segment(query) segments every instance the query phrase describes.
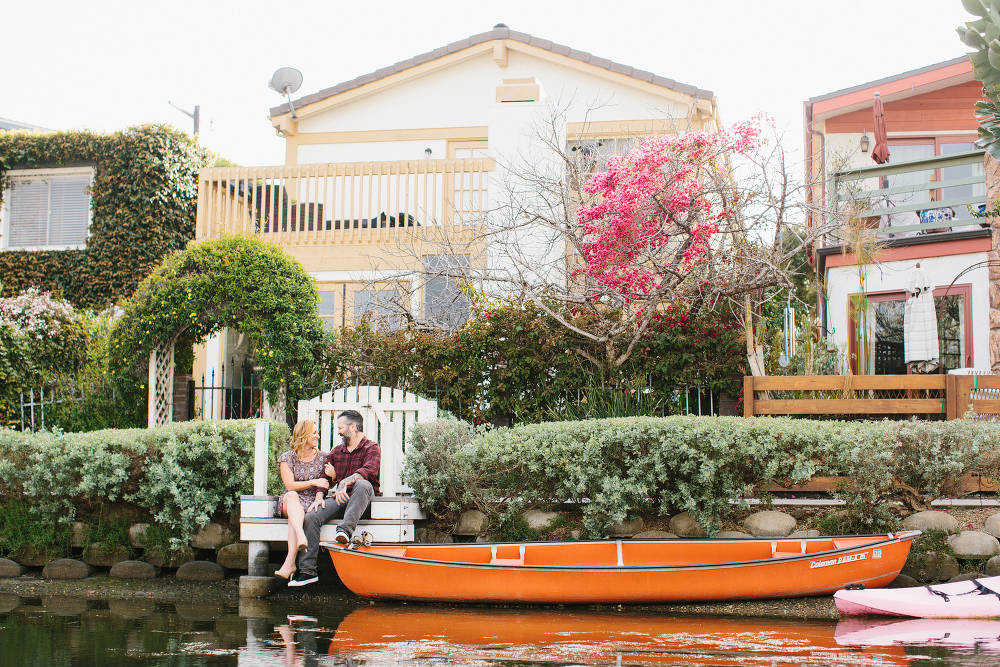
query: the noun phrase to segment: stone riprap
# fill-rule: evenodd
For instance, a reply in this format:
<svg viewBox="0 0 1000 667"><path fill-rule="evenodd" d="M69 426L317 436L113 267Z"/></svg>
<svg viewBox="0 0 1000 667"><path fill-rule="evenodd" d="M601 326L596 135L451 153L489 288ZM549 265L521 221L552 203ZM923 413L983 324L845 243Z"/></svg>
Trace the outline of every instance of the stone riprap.
<svg viewBox="0 0 1000 667"><path fill-rule="evenodd" d="M720 531L716 536L717 539L746 539L754 537L748 533L740 531L726 530L724 531Z"/></svg>
<svg viewBox="0 0 1000 667"><path fill-rule="evenodd" d="M956 518L945 512L932 510L926 511L918 512L907 517L903 522L902 527L907 530L920 530L924 531L932 529L950 532L958 531L960 527L959 523Z"/></svg>
<svg viewBox="0 0 1000 667"><path fill-rule="evenodd" d="M928 552L917 554L911 554L901 572L918 581L927 582L934 582L947 581L960 573L960 567L958 561L953 557L945 553Z"/></svg>
<svg viewBox="0 0 1000 667"><path fill-rule="evenodd" d="M821 537L820 531L813 529L804 530L796 531L792 533L787 537L791 538L804 538Z"/></svg>
<svg viewBox="0 0 1000 667"><path fill-rule="evenodd" d="M109 575L113 578L118 579L147 580L155 579L158 573L157 568L144 561L126 560L117 563L111 567Z"/></svg>
<svg viewBox="0 0 1000 667"><path fill-rule="evenodd" d="M143 559L155 567L163 567L176 568L195 560L195 552L189 547L184 547L179 551L165 556L157 552L147 552Z"/></svg>
<svg viewBox="0 0 1000 667"><path fill-rule="evenodd" d="M469 536L478 535L485 530L488 524L488 519L485 513L478 510L468 510L460 515L458 524L452 533L456 535Z"/></svg>
<svg viewBox="0 0 1000 667"><path fill-rule="evenodd" d="M225 577L225 569L216 563L209 561L191 561L179 567L175 573L175 577L180 580L189 581L222 581Z"/></svg>
<svg viewBox="0 0 1000 667"><path fill-rule="evenodd" d="M111 567L118 563L129 559L129 554L127 549L123 546L106 547L103 543L92 543L84 552L80 559L89 565L97 567Z"/></svg>
<svg viewBox="0 0 1000 667"><path fill-rule="evenodd" d="M962 559L991 557L1000 553L1000 542L996 537L980 531L963 531L959 534L948 536L948 543L957 558Z"/></svg>
<svg viewBox="0 0 1000 667"><path fill-rule="evenodd" d="M988 517L985 522L983 530L985 532L996 538L1000 538L1000 513L995 513Z"/></svg>
<svg viewBox="0 0 1000 667"><path fill-rule="evenodd" d="M670 531L683 538L700 538L707 537L707 531L697 521L691 513L686 511L679 514L671 518L669 522L669 527Z"/></svg>
<svg viewBox="0 0 1000 667"><path fill-rule="evenodd" d="M227 545L218 550L216 554L216 563L227 569L240 570L249 570L249 544L246 542L238 542Z"/></svg>
<svg viewBox="0 0 1000 667"><path fill-rule="evenodd" d="M669 532L657 530L648 530L636 534L632 536L632 539L675 539L679 536Z"/></svg>
<svg viewBox="0 0 1000 667"><path fill-rule="evenodd" d="M608 537L613 538L629 538L642 531L644 524L643 519L639 518L634 520L628 520L608 526L607 530Z"/></svg>
<svg viewBox="0 0 1000 667"><path fill-rule="evenodd" d="M209 523L197 533L190 543L193 548L198 549L217 549L234 541L235 536L229 528L217 523Z"/></svg>
<svg viewBox="0 0 1000 667"><path fill-rule="evenodd" d="M549 524L560 516L557 512L548 511L536 509L532 509L524 513L523 516L529 528L533 530L542 530L548 527Z"/></svg>
<svg viewBox="0 0 1000 667"><path fill-rule="evenodd" d="M82 579L92 575L94 571L93 567L79 560L73 559L59 559L49 563L44 566L42 576L47 579Z"/></svg>
<svg viewBox="0 0 1000 667"><path fill-rule="evenodd" d="M0 578L13 578L20 577L28 569L23 565L11 560L4 558L0 558Z"/></svg>
<svg viewBox="0 0 1000 667"><path fill-rule="evenodd" d="M782 537L787 537L794 531L796 523L795 518L788 514L776 511L765 511L752 514L743 522L744 527L755 537L761 538Z"/></svg>

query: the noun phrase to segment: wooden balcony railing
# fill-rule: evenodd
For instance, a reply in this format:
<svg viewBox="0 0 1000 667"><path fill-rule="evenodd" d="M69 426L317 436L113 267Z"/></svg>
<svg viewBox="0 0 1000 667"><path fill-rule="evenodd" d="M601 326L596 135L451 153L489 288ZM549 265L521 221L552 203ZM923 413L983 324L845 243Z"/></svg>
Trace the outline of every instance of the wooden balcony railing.
<svg viewBox="0 0 1000 667"><path fill-rule="evenodd" d="M254 234L285 245L339 243L394 233L398 231L452 225L468 225L477 222L487 209L488 173L494 169L493 159L479 159L340 163L263 167L232 167L203 169L200 173L196 230L196 239L212 238L224 233Z"/></svg>
<svg viewBox="0 0 1000 667"><path fill-rule="evenodd" d="M1000 415L1000 375L868 375L846 376L746 376L744 384L744 416L775 415L817 416L824 415L870 415L877 419L890 415L940 416L946 419L959 419L971 410L978 415Z"/></svg>
<svg viewBox="0 0 1000 667"><path fill-rule="evenodd" d="M984 151L980 149L948 155L841 170L830 175L832 205L835 211L843 210L845 206L854 206L858 217L868 222L874 233L883 237L945 232L982 222L968 215L967 208L977 209L986 202ZM901 224L902 213L949 209L955 210L958 219L916 224ZM839 245L844 240L835 232L827 237L825 245ZM889 224L878 227L883 215Z"/></svg>

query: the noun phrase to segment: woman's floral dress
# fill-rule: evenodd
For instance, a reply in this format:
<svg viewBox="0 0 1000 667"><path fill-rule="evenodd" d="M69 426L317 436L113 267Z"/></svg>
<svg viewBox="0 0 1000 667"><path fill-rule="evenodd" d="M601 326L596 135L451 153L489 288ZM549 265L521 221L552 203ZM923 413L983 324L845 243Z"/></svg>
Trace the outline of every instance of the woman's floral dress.
<svg viewBox="0 0 1000 667"><path fill-rule="evenodd" d="M305 481L323 477L323 470L327 457L324 453L316 451L314 458L308 462L300 461L293 450L289 450L278 457L279 467L282 462L287 463L292 472L294 481ZM297 492L304 511L313 503L318 487L312 487ZM278 519L284 517L282 512L284 499L285 492L279 497L275 515Z"/></svg>

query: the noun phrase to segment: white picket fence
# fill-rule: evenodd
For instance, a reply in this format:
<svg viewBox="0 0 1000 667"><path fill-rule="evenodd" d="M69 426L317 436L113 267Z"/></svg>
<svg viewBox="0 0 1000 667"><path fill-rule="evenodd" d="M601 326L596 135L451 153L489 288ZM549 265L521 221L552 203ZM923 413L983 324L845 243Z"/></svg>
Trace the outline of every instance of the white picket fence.
<svg viewBox="0 0 1000 667"><path fill-rule="evenodd" d="M437 418L437 402L399 389L375 386L355 386L335 389L312 399L298 401L298 420L311 419L319 425L321 451L330 451L336 438L336 415L345 410L356 410L362 414L364 421L364 431L369 438L379 443L381 448L381 465L380 478L382 495L389 497L409 494L413 491L402 482L401 477L408 439L413 425L419 422L431 421Z"/></svg>

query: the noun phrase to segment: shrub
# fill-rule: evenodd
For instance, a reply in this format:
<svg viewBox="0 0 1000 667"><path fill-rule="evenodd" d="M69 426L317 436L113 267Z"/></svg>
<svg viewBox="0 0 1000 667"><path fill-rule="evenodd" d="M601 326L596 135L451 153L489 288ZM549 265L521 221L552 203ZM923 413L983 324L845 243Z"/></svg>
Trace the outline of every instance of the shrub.
<svg viewBox="0 0 1000 667"><path fill-rule="evenodd" d="M238 507L239 495L252 490L254 420L214 422L186 422L150 429L108 430L82 434L70 434L57 431L32 434L0 429L0 492L5 498L21 498L41 525L70 524L75 518L76 509L95 509L109 502L124 501L149 514L156 523L171 530L176 544L185 543L218 512L232 512ZM290 434L285 424L271 423L270 460L274 460L286 446ZM269 476L269 488L273 491L281 486L276 469Z"/></svg>

